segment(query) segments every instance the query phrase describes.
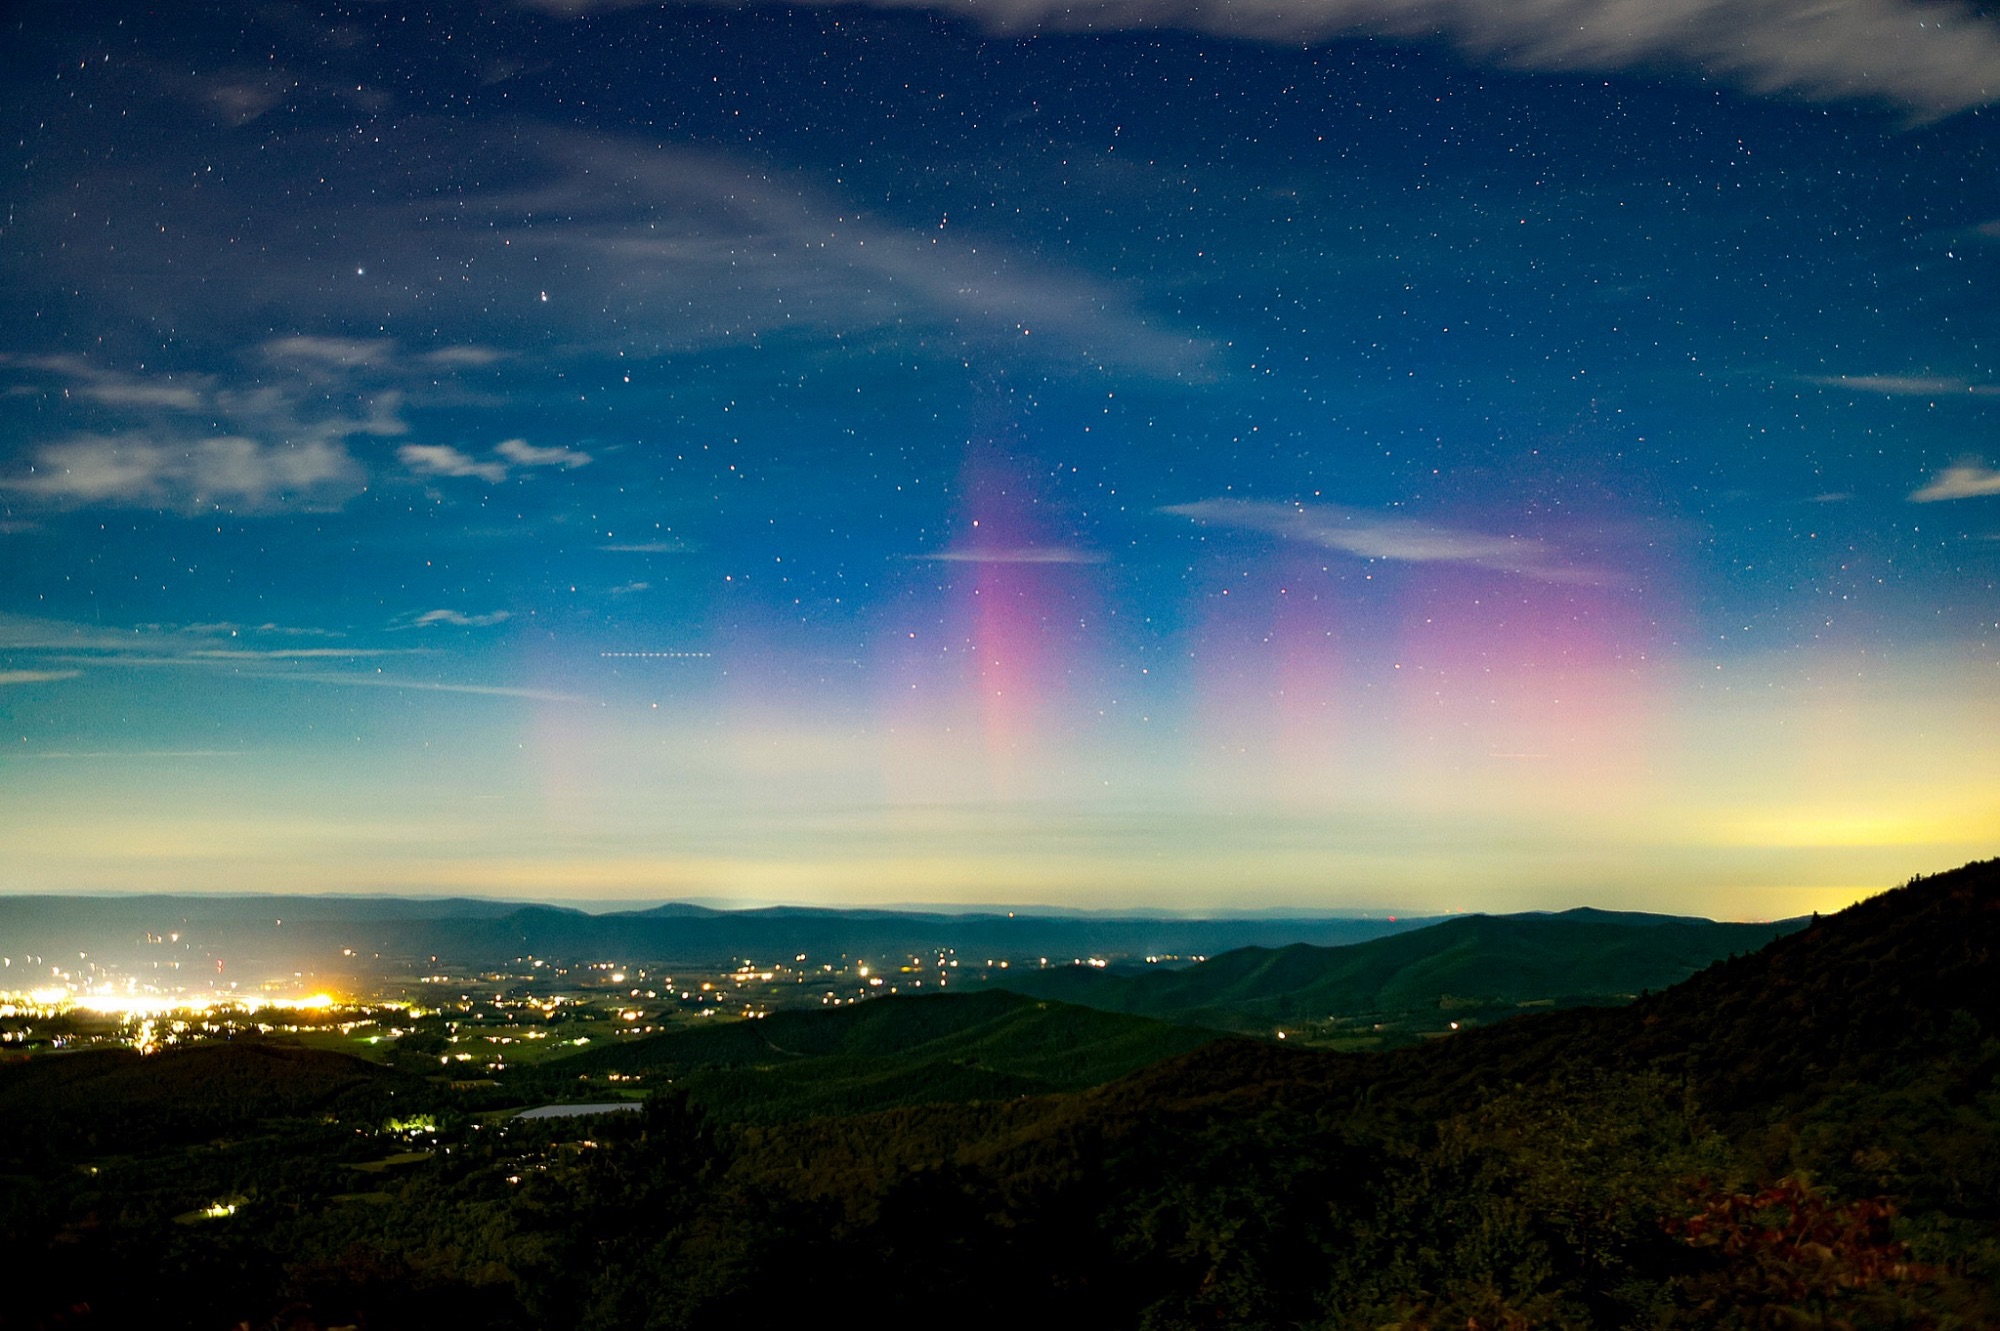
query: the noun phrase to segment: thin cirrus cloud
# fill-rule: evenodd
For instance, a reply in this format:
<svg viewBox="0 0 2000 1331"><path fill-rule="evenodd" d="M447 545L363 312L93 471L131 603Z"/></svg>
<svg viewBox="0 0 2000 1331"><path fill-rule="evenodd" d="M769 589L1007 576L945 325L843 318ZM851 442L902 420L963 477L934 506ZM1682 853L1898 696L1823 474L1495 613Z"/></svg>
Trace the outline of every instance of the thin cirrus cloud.
<svg viewBox="0 0 2000 1331"><path fill-rule="evenodd" d="M255 646L270 637L327 636L325 630L292 628L271 624L248 628L226 623L168 625L142 624L120 628L0 613L0 651L26 656L36 664L0 673L0 682L21 684L59 681L79 676L83 668L160 669L233 669L250 663L278 667L300 662L355 661L370 658L423 656L430 649L315 646Z"/></svg>
<svg viewBox="0 0 2000 1331"><path fill-rule="evenodd" d="M1186 0L844 0L892 9L926 9L960 14L993 31L1048 29L1093 31L1174 28L1291 44L1353 35L1422 40L1442 38L1475 60L1534 71L1595 71L1658 67L1694 70L1763 93L1814 99L1884 100L1922 118L1940 117L2000 100L2000 30L1966 4L1875 0L1545 0L1243 0L1221 5ZM649 4L660 0L517 0L523 7L570 16Z"/></svg>
<svg viewBox="0 0 2000 1331"><path fill-rule="evenodd" d="M496 484L505 480L508 474L507 464L500 461L482 461L452 446L440 445L406 444L398 448L398 457L409 470L423 476L483 479Z"/></svg>
<svg viewBox="0 0 2000 1331"><path fill-rule="evenodd" d="M258 370L314 389L302 402L326 402L325 384L397 379L413 394L437 395L431 376L491 365L508 350L481 345L496 309L533 306L541 348L578 356L649 345L656 355L728 346L775 333L853 346L860 335L913 338L940 354L1038 363L1074 372L1128 371L1166 380L1213 380L1220 344L1182 327L1168 311L1148 308L1139 278L1107 278L1036 252L1005 234L869 198L809 172L784 171L766 161L524 121L417 120L356 158L304 157L280 170L341 183L292 210L267 210L251 162L194 192L179 167L142 158L94 166L64 189L31 181L34 205L16 249L47 258L7 276L131 320L193 323L244 339ZM466 275L464 282L393 281L375 273L328 286L315 236L339 233L345 250L401 256L419 268ZM254 311L271 311L299 327L368 327L393 318L439 328L441 345L422 351L387 338L294 333L272 339ZM83 260L56 219L101 212L107 220L92 242L124 255L135 281ZM157 195L178 223L162 233L123 201ZM349 190L376 189L385 178L406 184L358 213L343 200ZM445 217L434 201L447 194L459 201Z"/></svg>
<svg viewBox="0 0 2000 1331"><path fill-rule="evenodd" d="M391 370L413 368L413 364L446 368L479 368L507 359L510 353L480 344L459 344L443 346L409 356L400 351L394 338L366 339L310 335L295 335L267 340L258 349L265 360L293 366L309 366L328 371L371 369Z"/></svg>
<svg viewBox="0 0 2000 1331"><path fill-rule="evenodd" d="M1547 582L1593 586L1614 585L1619 579L1604 570L1573 564L1545 542L1529 538L1496 536L1337 506L1229 499L1214 499L1166 507L1160 510L1208 525L1258 532L1343 552L1362 558L1402 562L1458 564L1513 574Z"/></svg>
<svg viewBox="0 0 2000 1331"><path fill-rule="evenodd" d="M417 680L377 674L344 674L335 672L287 673L256 676L262 678L344 687L380 688L411 691L446 693L564 703L581 701L576 695L523 687L462 683L446 681Z"/></svg>
<svg viewBox="0 0 2000 1331"><path fill-rule="evenodd" d="M668 554L691 553L695 547L684 541L670 539L642 542L604 544L597 547L600 551L621 553Z"/></svg>
<svg viewBox="0 0 2000 1331"><path fill-rule="evenodd" d="M439 348L423 354L421 360L431 365L447 367L470 367L474 368L488 366L507 358L509 353L493 348L477 345L459 345Z"/></svg>
<svg viewBox="0 0 2000 1331"><path fill-rule="evenodd" d="M1964 395L1983 396L2000 396L2000 385L1976 383L1962 377L1919 375L1842 375L1838 376L1808 376L1807 381L1823 386L1896 396L1934 397Z"/></svg>
<svg viewBox="0 0 2000 1331"><path fill-rule="evenodd" d="M407 444L399 448L398 457L408 469L421 476L475 478L495 484L505 481L514 469L553 468L569 470L588 465L592 460L591 455L580 450L535 447L520 439L509 439L494 447L492 457L480 458L448 445Z"/></svg>
<svg viewBox="0 0 2000 1331"><path fill-rule="evenodd" d="M16 670L0 670L0 686L56 682L78 677L82 672L74 669L18 669Z"/></svg>
<svg viewBox="0 0 2000 1331"><path fill-rule="evenodd" d="M494 451L509 462L522 467L555 467L567 470L588 465L592 460L590 455L579 450L536 447L519 438L506 440L496 446Z"/></svg>
<svg viewBox="0 0 2000 1331"><path fill-rule="evenodd" d="M803 178L711 154L545 129L534 131L550 171L531 188L481 197L477 207L492 214L521 260L553 252L570 271L616 271L618 287L580 305L607 310L631 327L657 326L659 309L685 310L660 336L687 346L733 344L747 332L896 328L920 324L946 335L968 353L1025 356L1068 367L1113 367L1167 379L1210 380L1215 346L1146 316L1117 288L987 237L903 224ZM559 208L567 220L561 226L524 228L513 219Z"/></svg>
<svg viewBox="0 0 2000 1331"><path fill-rule="evenodd" d="M2000 469L1989 468L1979 462L1963 462L1946 468L1924 486L1912 492L1908 497L1912 502L1925 503L1981 497L2000 496Z"/></svg>
<svg viewBox="0 0 2000 1331"><path fill-rule="evenodd" d="M212 381L207 376L133 375L97 365L81 355L64 354L19 357L12 362L26 368L55 374L68 381L70 391L87 400L110 407L191 411L201 409Z"/></svg>
<svg viewBox="0 0 2000 1331"><path fill-rule="evenodd" d="M328 406L325 394L297 381L232 389L211 375L132 374L71 353L0 360L36 375L55 375L64 395L107 409L121 420L111 428L91 427L33 445L0 481L0 490L60 505L146 507L191 513L224 510L248 513L337 508L363 490L367 474L347 446L350 438L403 435L402 393L391 389L342 398L362 408L358 414ZM317 364L331 364L338 350L323 345L302 354ZM336 339L291 339L318 344Z"/></svg>
<svg viewBox="0 0 2000 1331"><path fill-rule="evenodd" d="M504 610L469 615L453 609L439 608L417 615L411 622L411 626L420 628L441 625L464 627L489 627L503 622L511 617L510 612Z"/></svg>
<svg viewBox="0 0 2000 1331"><path fill-rule="evenodd" d="M293 444L270 444L239 435L176 440L133 433L120 435L82 434L38 447L26 473L0 479L0 489L60 502L141 506L199 511L212 507L251 512L282 508L334 506L362 488L362 470L340 442L332 439L306 439Z"/></svg>
<svg viewBox="0 0 2000 1331"><path fill-rule="evenodd" d="M272 339L262 344L261 351L269 360L344 370L386 364L394 355L395 344L392 339L361 339L323 336L297 335Z"/></svg>

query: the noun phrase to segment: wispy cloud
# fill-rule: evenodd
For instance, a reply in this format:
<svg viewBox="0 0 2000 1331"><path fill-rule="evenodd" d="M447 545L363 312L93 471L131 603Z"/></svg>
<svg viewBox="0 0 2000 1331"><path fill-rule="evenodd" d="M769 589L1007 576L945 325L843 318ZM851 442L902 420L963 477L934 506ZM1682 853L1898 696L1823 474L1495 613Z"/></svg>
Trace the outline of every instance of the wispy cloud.
<svg viewBox="0 0 2000 1331"><path fill-rule="evenodd" d="M1962 377L1918 375L1843 375L1839 376L1807 376L1807 381L1824 386L1850 389L1855 391L1900 396L1934 397L1963 395L1986 396L2000 396L2000 385L1973 382Z"/></svg>
<svg viewBox="0 0 2000 1331"><path fill-rule="evenodd" d="M578 696L554 691L519 687L408 679L378 674L349 674L334 672L276 672L254 677L347 687L382 688L414 691L450 693L567 703L580 701Z"/></svg>
<svg viewBox="0 0 2000 1331"><path fill-rule="evenodd" d="M1418 563L1453 563L1510 573L1543 581L1581 585L1610 585L1619 580L1608 572L1572 563L1553 547L1533 538L1491 535L1333 505L1312 505L1222 498L1166 507L1162 511L1207 524L1259 532L1347 553L1363 558Z"/></svg>
<svg viewBox="0 0 2000 1331"><path fill-rule="evenodd" d="M588 465L592 460L591 455L582 451L564 448L536 447L519 438L506 440L495 446L494 451L514 465L524 467L553 467L572 469Z"/></svg>
<svg viewBox="0 0 2000 1331"><path fill-rule="evenodd" d="M269 444L241 436L171 440L132 433L119 435L82 434L38 447L26 473L0 479L0 489L66 503L139 505L199 511L214 508L252 512L336 504L361 488L362 469L342 445L327 439L310 439L294 444Z"/></svg>
<svg viewBox="0 0 2000 1331"><path fill-rule="evenodd" d="M1924 486L1912 492L1908 497L1912 502L1925 503L2000 495L2000 469L1987 468L1982 462L1964 462L1946 468Z"/></svg>
<svg viewBox="0 0 2000 1331"><path fill-rule="evenodd" d="M1102 562L1105 556L1095 552L1071 547L1055 546L961 548L904 556L913 560L944 562L1026 564L1088 564Z"/></svg>
<svg viewBox="0 0 2000 1331"><path fill-rule="evenodd" d="M439 348L424 354L421 358L427 364L446 367L481 367L493 364L507 358L509 353L493 348L476 345L461 345Z"/></svg>
<svg viewBox="0 0 2000 1331"><path fill-rule="evenodd" d="M426 476L477 478L496 484L505 480L509 470L504 462L478 459L452 446L438 445L406 444L399 448L397 456L412 472Z"/></svg>
<svg viewBox="0 0 2000 1331"><path fill-rule="evenodd" d="M505 481L515 469L551 468L570 470L589 465L593 459L588 453L573 449L536 447L521 439L509 439L495 446L492 457L480 458L448 445L403 445L397 455L405 466L419 475L481 479L496 484Z"/></svg>
<svg viewBox="0 0 2000 1331"><path fill-rule="evenodd" d="M81 671L73 669L60 670L18 669L20 670L0 670L0 686L53 682L79 677Z"/></svg>
<svg viewBox="0 0 2000 1331"><path fill-rule="evenodd" d="M207 375L136 375L98 365L75 354L12 357L11 364L56 375L69 382L69 391L86 400L113 407L197 410L204 405L206 393L214 381ZM0 364L10 363L8 358L0 357Z"/></svg>
<svg viewBox="0 0 2000 1331"><path fill-rule="evenodd" d="M296 335L269 340L262 344L261 350L268 359L343 369L385 364L394 356L395 344L392 339L361 339L321 336Z"/></svg>
<svg viewBox="0 0 2000 1331"><path fill-rule="evenodd" d="M420 649L403 649L348 647L328 648L288 648L254 649L210 648L189 650L184 659L226 661L264 661L362 658L412 654Z"/></svg>
<svg viewBox="0 0 2000 1331"><path fill-rule="evenodd" d="M965 227L909 224L868 210L810 180L715 156L604 137L543 131L541 147L552 173L532 189L482 200L521 255L555 250L570 271L615 271L618 284L585 302L636 323L655 325L661 308L683 312L661 335L691 345L729 344L766 332L837 331L848 338L863 330L917 327L966 349L1065 365L1116 367L1161 378L1210 378L1215 346L1141 314L1122 290ZM520 227L512 219L545 211L557 200L568 221L562 227Z"/></svg>
<svg viewBox="0 0 2000 1331"><path fill-rule="evenodd" d="M600 551L624 553L646 553L651 554L674 553L689 553L694 548L688 543L676 540L657 540L646 542L604 544L597 547Z"/></svg>
<svg viewBox="0 0 2000 1331"><path fill-rule="evenodd" d="M227 622L176 624L139 624L122 628L0 613L0 650L78 653L90 654L90 661L121 653L172 659L217 658L244 650L240 645L266 635L289 638L341 636L329 630L266 624L250 628ZM348 656L383 655L377 648L306 648L309 652ZM279 648L253 654L263 656L288 654L299 649Z"/></svg>
<svg viewBox="0 0 2000 1331"><path fill-rule="evenodd" d="M103 750L81 751L47 751L31 752L23 756L44 760L166 760L223 758L248 756L251 750L222 750L189 749L185 750Z"/></svg>
<svg viewBox="0 0 2000 1331"><path fill-rule="evenodd" d="M469 615L453 609L439 608L417 615L411 622L412 627L427 627L441 624L462 627L489 627L503 622L511 617L510 612L503 610L482 614Z"/></svg>
<svg viewBox="0 0 2000 1331"><path fill-rule="evenodd" d="M399 413L402 395L396 390L340 395L332 410L326 392L298 380L246 389L222 388L214 375L132 375L75 355L0 358L7 367L60 377L65 395L106 409L123 427L82 429L32 446L10 474L0 475L0 489L66 506L148 507L193 513L220 509L248 513L337 507L363 490L367 474L347 445L355 437L391 437L407 432ZM287 339L292 342L325 343L331 339ZM358 404L359 414L341 408Z"/></svg>
<svg viewBox="0 0 2000 1331"><path fill-rule="evenodd" d="M538 334L527 356L650 349L654 355L741 345L772 335L844 349L887 338L918 344L934 355L976 356L1076 371L1119 370L1164 379L1213 379L1219 344L1144 304L1145 275L1103 276L1034 248L1009 223L942 216L911 200L885 203L818 174L785 172L764 161L537 123L416 120L406 121L367 164L315 160L297 166L329 180L329 190L261 226L254 253L239 243L245 214L257 214L256 171L245 168L192 190L181 167L138 159L98 165L61 192L45 186L18 248L48 255L37 281L79 292L124 318L240 329L256 371L314 385L393 380L411 393L464 393L443 372L491 363L510 349L471 344L467 330L492 329L496 310L533 308ZM94 243L117 251L135 276L113 278L64 247L63 219L80 210L107 218ZM388 313L418 314L450 344L430 347L318 330L371 329ZM320 237L338 232L344 253L382 255L383 270L330 275ZM176 226L164 233L123 202L156 194L175 211ZM362 214L339 202L347 187L370 188L387 176L401 183ZM403 262L467 275L446 287L410 281ZM264 332L271 316L293 321L282 338Z"/></svg>
<svg viewBox="0 0 2000 1331"><path fill-rule="evenodd" d="M1268 0L1216 5L1158 0L857 0L886 9L922 8L962 15L991 30L1018 32L1040 29L1095 31L1176 28L1293 44L1356 34L1423 40L1442 37L1476 60L1530 70L1693 69L1758 92L1817 99L1883 100L1925 117L1942 116L2000 99L2000 31L1966 4L1871 0L1556 0ZM573 16L660 0L517 0L525 8Z"/></svg>

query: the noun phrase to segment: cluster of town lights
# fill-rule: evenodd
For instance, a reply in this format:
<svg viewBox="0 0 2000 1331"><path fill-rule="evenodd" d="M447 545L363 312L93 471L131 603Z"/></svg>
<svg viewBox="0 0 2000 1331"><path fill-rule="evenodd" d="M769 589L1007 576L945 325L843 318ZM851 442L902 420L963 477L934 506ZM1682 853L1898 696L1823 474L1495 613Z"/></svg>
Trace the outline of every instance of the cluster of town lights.
<svg viewBox="0 0 2000 1331"><path fill-rule="evenodd" d="M139 1019L178 1013L202 1015L222 1010L250 1011L269 1009L296 1011L328 1010L340 1004L331 994L321 993L300 997L281 997L236 993L221 993L172 997L109 991L76 991L65 987L38 988L24 993L0 994L0 1017L22 1015L37 1012L80 1010L103 1016Z"/></svg>

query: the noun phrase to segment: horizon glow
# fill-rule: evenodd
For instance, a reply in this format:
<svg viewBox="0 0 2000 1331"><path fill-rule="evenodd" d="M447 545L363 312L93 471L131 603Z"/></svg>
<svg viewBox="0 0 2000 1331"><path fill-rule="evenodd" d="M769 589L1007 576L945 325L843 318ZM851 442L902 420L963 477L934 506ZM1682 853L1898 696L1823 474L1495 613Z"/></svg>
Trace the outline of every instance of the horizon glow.
<svg viewBox="0 0 2000 1331"><path fill-rule="evenodd" d="M1091 32L1028 6L1001 32L961 6L726 7L526 1L404 15L368 5L279 5L163 18L134 5L24 7L0 63L13 187L0 241L0 892L442 893L565 900L1439 913L1601 906L1741 920L1818 912L2000 850L2000 185L1989 127L2000 92L2000 26L1956 10L1945 37L1837 2L1794 48L1750 6L1647 48L1532 29L1535 18L1467 0L1430 42L1343 5L1269 9L1265 28L1189 33L1135 5Z"/></svg>

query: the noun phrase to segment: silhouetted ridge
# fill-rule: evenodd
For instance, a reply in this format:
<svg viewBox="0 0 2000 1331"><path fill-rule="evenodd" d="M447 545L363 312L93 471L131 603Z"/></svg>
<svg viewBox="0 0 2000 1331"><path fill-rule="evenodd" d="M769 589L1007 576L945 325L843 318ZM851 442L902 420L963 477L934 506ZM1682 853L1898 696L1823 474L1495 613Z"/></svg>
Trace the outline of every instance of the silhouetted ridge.
<svg viewBox="0 0 2000 1331"><path fill-rule="evenodd" d="M1990 860L1913 882L1826 917L1752 955L1726 961L1633 1010L1632 1052L1640 1057L1684 1047L1715 1108L1782 1100L1827 1080L1872 1081L2000 1030L2000 973L1993 964L2000 941L2000 860Z"/></svg>
<svg viewBox="0 0 2000 1331"><path fill-rule="evenodd" d="M987 990L973 993L889 997L827 1010L780 1012L765 1018L679 1030L595 1048L547 1066L548 1076L573 1085L577 1076L612 1072L658 1085L670 1080L723 1118L769 1122L826 1114L853 1114L900 1105L1017 1097L1096 1085L1216 1039L1214 1031Z"/></svg>
<svg viewBox="0 0 2000 1331"><path fill-rule="evenodd" d="M131 1149L234 1132L272 1117L294 1117L339 1108L350 1110L379 1100L385 1111L397 1091L413 1091L421 1084L414 1078L344 1054L252 1041L205 1044L144 1056L125 1050L90 1051L0 1062L0 1121L8 1125L3 1148L20 1157L43 1150Z"/></svg>
<svg viewBox="0 0 2000 1331"><path fill-rule="evenodd" d="M1024 973L997 981L1017 991L1113 1010L1262 1031L1277 1023L1357 1014L1435 1009L1443 999L1501 1005L1540 1001L1616 1001L1676 983L1732 952L1753 950L1803 921L1748 924L1584 910L1553 915L1467 916L1385 938L1328 948L1303 943L1276 949L1253 947L1234 950L1186 968L1121 975L1083 966Z"/></svg>

